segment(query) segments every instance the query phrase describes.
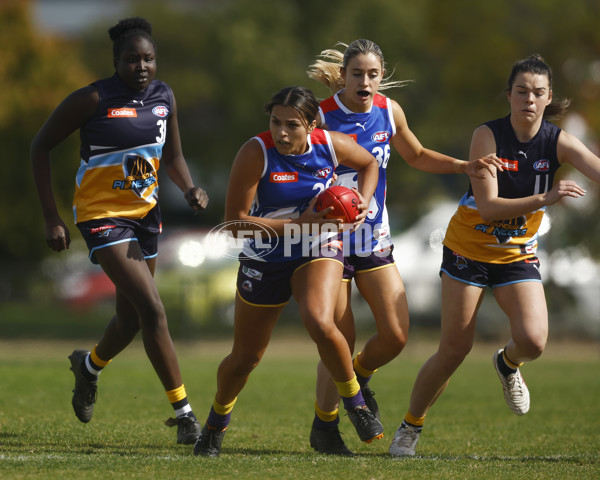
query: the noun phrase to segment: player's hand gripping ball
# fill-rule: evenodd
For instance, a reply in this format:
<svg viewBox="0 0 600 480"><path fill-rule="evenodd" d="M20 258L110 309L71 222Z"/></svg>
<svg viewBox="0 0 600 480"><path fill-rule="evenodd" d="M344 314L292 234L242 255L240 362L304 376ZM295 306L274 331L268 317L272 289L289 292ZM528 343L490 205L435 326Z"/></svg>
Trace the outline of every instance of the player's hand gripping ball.
<svg viewBox="0 0 600 480"><path fill-rule="evenodd" d="M333 210L326 214L324 218L339 219L344 223L354 223L357 217L360 213L358 206L361 202L358 196L352 189L342 186L332 186L320 193L315 204L315 210L320 211L331 206Z"/></svg>

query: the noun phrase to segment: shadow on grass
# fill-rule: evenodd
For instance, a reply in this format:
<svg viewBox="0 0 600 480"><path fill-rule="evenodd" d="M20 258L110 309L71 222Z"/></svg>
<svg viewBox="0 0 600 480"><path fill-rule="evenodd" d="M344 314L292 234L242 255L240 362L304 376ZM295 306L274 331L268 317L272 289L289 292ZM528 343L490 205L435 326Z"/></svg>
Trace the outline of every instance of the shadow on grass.
<svg viewBox="0 0 600 480"><path fill-rule="evenodd" d="M585 464L594 463L592 464L600 463L599 457L589 454L584 454L580 455L530 455L516 456L494 455L460 455L456 456L446 455L416 455L413 457L392 457L394 461L444 461L455 462L466 461L470 462L474 461L479 462L510 462L533 463L543 462L544 463L571 463L576 464L587 463ZM383 454L377 454L383 457L389 457L389 455Z"/></svg>
<svg viewBox="0 0 600 480"><path fill-rule="evenodd" d="M167 458L173 455L194 457L192 445L159 444L148 443L135 445L121 442L92 442L88 441L74 442L24 439L22 435L0 432L0 443L3 458L14 456L16 458L41 456L74 456L83 455L92 457L97 456L133 457L146 458L150 457ZM355 452L354 458L320 454L311 450L306 451L260 448L223 447L220 459L231 457L292 457L317 458L327 461L357 461L368 459L383 459L395 462L411 463L415 462L488 463L561 464L585 465L600 464L599 457L591 454L573 455L518 455L514 456L502 455L418 455L411 457L391 457L386 453Z"/></svg>
<svg viewBox="0 0 600 480"><path fill-rule="evenodd" d="M174 449L178 451L186 449L192 455L192 445L139 444L134 445L130 443L125 444L120 442L102 442L104 443L86 441L78 442L49 441L25 439L14 440L23 436L15 434L0 434L0 438L9 437L12 439L6 442L0 441L0 445L4 453L9 453L22 454L25 452L29 454L37 454L44 453L78 455L93 455L100 454L105 455L128 456L139 456L146 457L149 455L157 455L157 452L170 452Z"/></svg>

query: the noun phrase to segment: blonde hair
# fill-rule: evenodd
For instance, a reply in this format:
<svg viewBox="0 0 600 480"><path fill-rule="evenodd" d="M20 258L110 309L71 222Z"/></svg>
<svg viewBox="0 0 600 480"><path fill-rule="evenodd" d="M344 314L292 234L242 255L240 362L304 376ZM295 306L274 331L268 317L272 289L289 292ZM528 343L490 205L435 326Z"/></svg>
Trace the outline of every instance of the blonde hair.
<svg viewBox="0 0 600 480"><path fill-rule="evenodd" d="M385 75L386 68L383 53L379 46L373 41L365 39L359 39L354 41L349 45L339 41L336 45L345 47L345 53L335 49L327 49L321 52L313 64L309 66L307 73L310 78L323 84L329 88L334 94L345 87L345 79L341 76L340 67L346 68L351 59L360 54L365 54L372 53L380 59L382 71ZM405 86L411 80L399 81L390 80L393 73L388 76L383 78L379 86L379 90Z"/></svg>

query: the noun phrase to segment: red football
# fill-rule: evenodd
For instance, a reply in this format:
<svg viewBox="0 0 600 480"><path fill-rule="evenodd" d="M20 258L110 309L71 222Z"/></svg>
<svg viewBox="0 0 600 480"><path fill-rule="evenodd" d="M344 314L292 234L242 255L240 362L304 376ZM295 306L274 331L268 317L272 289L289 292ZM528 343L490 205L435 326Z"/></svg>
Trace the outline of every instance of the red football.
<svg viewBox="0 0 600 480"><path fill-rule="evenodd" d="M315 210L320 211L328 207L332 206L333 210L324 216L327 218L334 218L341 219L343 223L353 223L360 212L358 207L360 200L358 196L352 189L342 186L333 186L320 193L316 201Z"/></svg>

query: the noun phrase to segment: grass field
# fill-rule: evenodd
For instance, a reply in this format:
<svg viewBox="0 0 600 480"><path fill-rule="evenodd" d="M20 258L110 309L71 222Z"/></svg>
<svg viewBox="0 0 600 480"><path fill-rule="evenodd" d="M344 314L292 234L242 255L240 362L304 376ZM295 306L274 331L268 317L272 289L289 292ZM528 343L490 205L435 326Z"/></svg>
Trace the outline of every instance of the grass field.
<svg viewBox="0 0 600 480"><path fill-rule="evenodd" d="M108 479L117 478L175 479L195 478L216 479L401 479L600 479L600 355L598 344L549 344L545 356L525 367L523 373L532 394L532 410L524 417L515 416L506 406L490 358L497 345L478 344L429 415L417 450L418 458L392 459L386 454L392 437L406 410L412 382L423 361L434 351L435 343L413 338L401 356L377 373L371 384L380 406L386 437L369 445L361 444L345 415L340 424L346 443L358 455L352 459L321 456L312 451L308 442L314 402L314 375L317 359L316 348L303 337L276 335L265 357L240 396L219 459L193 457L190 446L175 445L175 431L162 424L173 413L138 340L133 344L102 373L94 419L87 425L81 424L72 413L70 402L73 379L66 356L76 347L91 348L90 341L0 341L0 479ZM229 340L177 344L181 367L192 406L201 420L205 419L214 396L216 367L229 348Z"/></svg>

